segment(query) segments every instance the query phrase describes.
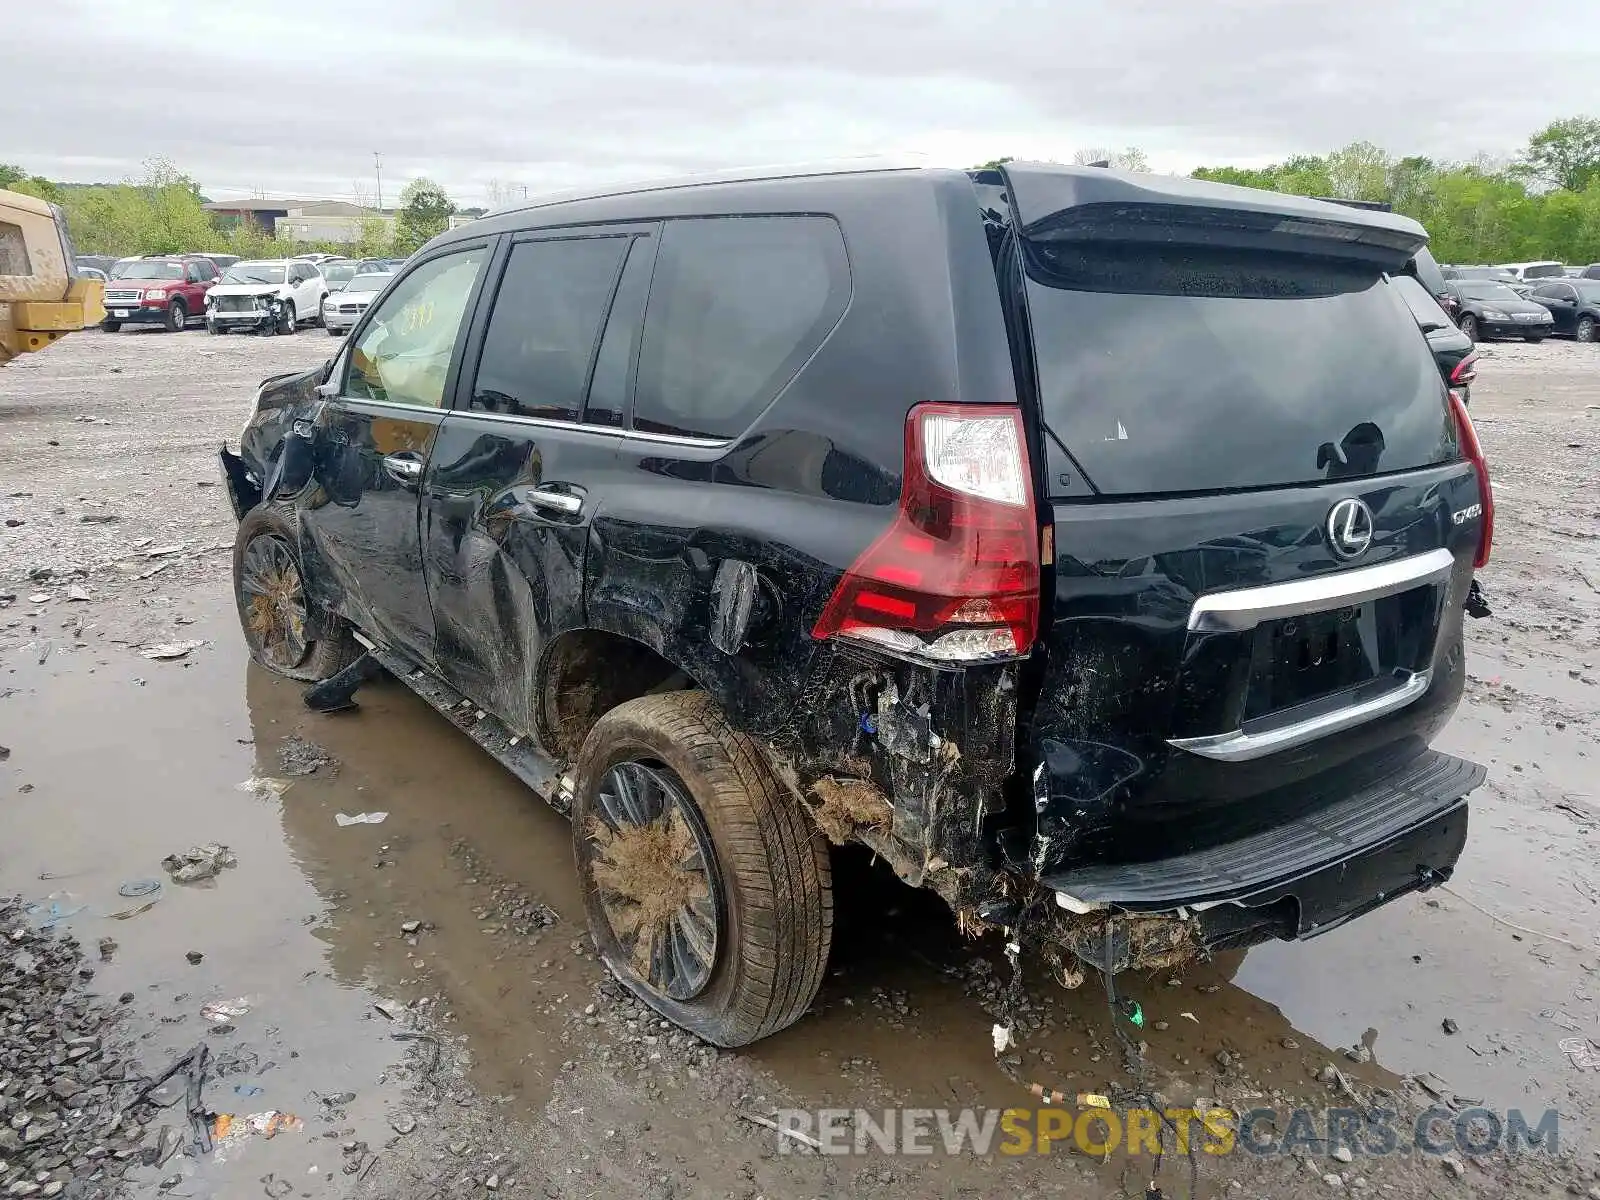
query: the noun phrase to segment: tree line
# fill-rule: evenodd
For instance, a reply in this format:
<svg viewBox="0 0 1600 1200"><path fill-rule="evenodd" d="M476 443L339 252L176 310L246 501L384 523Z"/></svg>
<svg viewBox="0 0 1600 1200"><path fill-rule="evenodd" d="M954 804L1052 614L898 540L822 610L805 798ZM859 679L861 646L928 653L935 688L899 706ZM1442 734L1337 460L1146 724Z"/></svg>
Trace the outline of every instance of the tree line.
<svg viewBox="0 0 1600 1200"><path fill-rule="evenodd" d="M310 242L275 236L255 221L225 222L204 208L206 201L198 183L164 159L148 159L139 178L115 184L76 184L53 181L10 164L0 163L0 188L26 193L62 206L77 253L124 256L205 251L236 254L245 258L270 258L321 251L368 257L405 257L445 228L458 208L439 184L426 178L413 179L402 191L392 225L374 213L362 221L356 243Z"/></svg>
<svg viewBox="0 0 1600 1200"><path fill-rule="evenodd" d="M1477 263L1553 259L1569 263L1600 262L1600 119L1580 116L1557 120L1531 136L1518 154L1504 162L1482 156L1470 162L1441 162L1422 156L1394 157L1377 145L1362 140L1323 155L1298 155L1265 167L1203 166L1192 173L1197 178L1313 196L1385 202L1428 228L1435 257L1446 263ZM78 185L55 182L0 162L0 187L28 192L63 205L78 252L125 255L170 253L201 248L258 257L323 250L378 257L405 256L445 228L457 207L440 185L425 178L413 179L402 192L393 228L375 216L365 221L355 245L302 243L273 238L256 224L224 229L204 208L200 186L164 159L147 161L141 179L115 184ZM1079 150L1074 161L1148 171L1148 157L1138 149L1092 149Z"/></svg>

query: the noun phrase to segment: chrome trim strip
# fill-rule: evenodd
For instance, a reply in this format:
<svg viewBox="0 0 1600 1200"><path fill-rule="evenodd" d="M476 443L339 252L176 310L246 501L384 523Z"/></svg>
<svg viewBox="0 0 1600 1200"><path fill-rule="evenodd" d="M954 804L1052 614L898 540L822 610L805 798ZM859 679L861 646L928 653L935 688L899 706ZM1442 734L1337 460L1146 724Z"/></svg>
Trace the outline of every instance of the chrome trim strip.
<svg viewBox="0 0 1600 1200"><path fill-rule="evenodd" d="M1343 731L1405 707L1426 693L1431 683L1432 668L1408 675L1400 685L1372 699L1295 723L1256 733L1236 730L1221 734L1169 739L1169 745L1218 761L1229 762L1248 761L1300 746L1331 734Z"/></svg>
<svg viewBox="0 0 1600 1200"><path fill-rule="evenodd" d="M1448 549L1440 548L1423 554L1352 570L1332 572L1286 582L1212 593L1196 598L1188 618L1188 629L1195 632L1246 631L1267 620L1351 606L1447 579L1455 567L1454 557Z"/></svg>
<svg viewBox="0 0 1600 1200"><path fill-rule="evenodd" d="M728 448L734 443L729 440L710 439L627 430L601 425L452 408L429 408L361 397L346 397L335 391L328 398L361 405L376 405L411 413L432 412L495 421L580 432L609 438L660 443L710 449Z"/></svg>

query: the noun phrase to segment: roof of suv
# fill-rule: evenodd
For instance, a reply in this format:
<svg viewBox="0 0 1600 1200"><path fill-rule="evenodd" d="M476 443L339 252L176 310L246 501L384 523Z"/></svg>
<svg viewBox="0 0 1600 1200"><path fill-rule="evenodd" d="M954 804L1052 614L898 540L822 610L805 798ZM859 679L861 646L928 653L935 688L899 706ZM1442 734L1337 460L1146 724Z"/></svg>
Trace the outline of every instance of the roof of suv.
<svg viewBox="0 0 1600 1200"><path fill-rule="evenodd" d="M1024 222L1045 214L1029 211L1026 193L1033 191L1029 184L1046 184L1053 210L1087 204L1128 203L1230 209L1382 230L1425 245L1427 234L1417 222L1397 214L1184 177L1135 173L1049 163L1009 162L1004 169L1024 196L1020 205ZM836 165L761 169L663 179L589 190L555 193L495 213L440 236L438 244L470 240L534 224L589 219L592 203L618 197L699 189L716 190L719 201L746 200L757 190L771 197L776 186L811 184L827 176L954 179L969 173L949 168L891 165L876 160L867 166L859 162ZM549 209L571 209L557 215Z"/></svg>

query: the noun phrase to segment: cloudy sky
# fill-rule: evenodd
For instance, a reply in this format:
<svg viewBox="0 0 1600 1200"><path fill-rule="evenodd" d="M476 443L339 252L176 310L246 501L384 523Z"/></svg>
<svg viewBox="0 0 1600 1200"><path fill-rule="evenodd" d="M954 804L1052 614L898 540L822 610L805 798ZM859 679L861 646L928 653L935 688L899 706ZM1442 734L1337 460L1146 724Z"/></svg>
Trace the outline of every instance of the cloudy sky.
<svg viewBox="0 0 1600 1200"><path fill-rule="evenodd" d="M1138 145L1159 170L1187 170L1200 163L1258 163L1368 138L1393 151L1454 158L1511 153L1549 119L1600 108L1600 25L1570 19L1561 6L1465 0L1446 6L1409 0L987 0L568 0L276 0L247 4L159 0L0 0L0 160L77 182L125 178L151 155L167 156L214 196L373 197L373 151L382 152L385 199L415 174L437 177L462 204L486 203L494 180L536 191L699 170L879 154L918 154L960 166L998 155L1067 159L1080 147Z"/></svg>

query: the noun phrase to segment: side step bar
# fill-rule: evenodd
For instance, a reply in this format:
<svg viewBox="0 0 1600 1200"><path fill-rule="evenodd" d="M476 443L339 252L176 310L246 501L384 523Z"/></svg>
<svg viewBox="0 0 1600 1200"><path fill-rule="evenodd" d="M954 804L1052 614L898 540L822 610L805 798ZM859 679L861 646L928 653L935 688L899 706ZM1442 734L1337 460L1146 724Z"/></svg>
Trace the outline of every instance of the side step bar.
<svg viewBox="0 0 1600 1200"><path fill-rule="evenodd" d="M1048 873L1039 882L1057 893L1063 908L1113 906L1133 911L1166 909L1248 898L1364 855L1464 803L1463 797L1483 782L1487 772L1481 765L1434 751L1426 751L1400 769L1339 800L1285 824L1239 840L1167 858L1144 862L1090 865Z"/></svg>
<svg viewBox="0 0 1600 1200"><path fill-rule="evenodd" d="M430 672L385 649L375 646L362 636L357 638L378 663L434 708L561 814L570 815L571 794L563 788L561 768L525 736L517 734Z"/></svg>

